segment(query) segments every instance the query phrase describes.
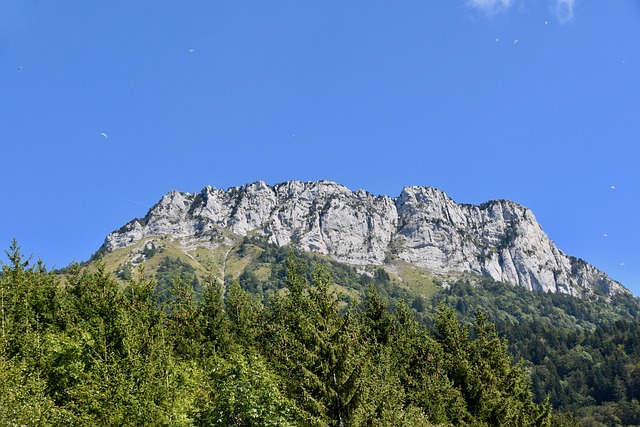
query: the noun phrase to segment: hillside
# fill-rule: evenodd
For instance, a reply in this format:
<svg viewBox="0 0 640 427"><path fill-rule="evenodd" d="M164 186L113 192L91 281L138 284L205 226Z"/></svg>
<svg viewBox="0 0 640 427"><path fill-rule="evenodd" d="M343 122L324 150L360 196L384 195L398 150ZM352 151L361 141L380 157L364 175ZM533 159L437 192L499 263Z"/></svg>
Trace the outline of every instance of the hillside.
<svg viewBox="0 0 640 427"><path fill-rule="evenodd" d="M640 420L640 384L637 380L637 367L640 362L639 327L640 302L630 294L622 293L611 297L599 294L581 298L559 293L542 293L468 274L460 274L454 282L454 276L449 276L450 284L443 288L439 279L427 271L406 265L399 275L390 274L380 266L364 271L319 255L270 244L258 239L245 238L238 246L227 252L225 273L227 288L232 288L236 283L266 307L279 296L286 287L286 272L288 259L293 251L306 279L312 282L315 269L319 266L330 275L333 289L339 293L341 308L355 305L366 311L367 292L373 286L391 313L405 304L422 325L433 327L433 316L441 304L455 309L462 324L470 326L474 323L477 310L482 310L497 327L498 335L507 339L510 353L527 367L531 380L534 399L541 404L548 396L554 408L573 415L580 424L597 426L636 425ZM191 258L170 249L171 257L159 250L148 259L159 266L155 275L157 281L156 298L165 301L176 278L194 287L196 300L207 275Z"/></svg>
<svg viewBox="0 0 640 427"><path fill-rule="evenodd" d="M125 283L140 264L157 280L156 300L167 301L175 279L191 285L197 298L207 277L218 279L229 287L235 282L266 305L280 294L285 286L286 261L292 251L305 269L308 280L312 280L313 266L321 265L330 275L343 307L364 304L367 290L372 284L391 311L405 302L422 324L429 326L439 303L455 308L462 323L471 325L479 308L497 325L499 334L508 339L510 352L529 368L535 399L541 403L548 395L554 407L575 415L583 425L617 425L612 419L640 420L640 407L633 406L640 397L633 367L640 359L630 337L637 328L640 304L626 289L584 261L565 255L548 239L530 211L510 201L492 201L479 206L458 205L436 189L409 186L397 199L352 191L331 182L306 183L290 182L270 187L262 182L220 191L208 187L196 194L170 192L141 219L135 219L108 236L96 256Z"/></svg>
<svg viewBox="0 0 640 427"><path fill-rule="evenodd" d="M288 245L366 270L372 267L382 267L395 276L406 266L432 273L445 284L462 273L468 273L538 291L563 293L576 296L629 293L623 286L584 261L564 254L546 235L530 210L513 202L502 200L488 202L478 206L457 204L441 191L426 187L406 187L398 197L375 196L363 190L353 191L330 181L309 182L289 181L272 187L262 182L221 190L206 186L200 193L169 192L141 219L135 219L108 235L99 253L113 262L123 265L141 263L146 257L146 253L161 250L183 252L194 264L218 269L221 278L225 275L227 256L247 235L281 246Z"/></svg>
<svg viewBox="0 0 640 427"><path fill-rule="evenodd" d="M398 300L393 312L371 283L360 301L353 301L336 291L335 283L321 265L288 255L286 260L279 260L279 247L263 248L262 255L274 257L272 270L282 277L265 303L240 287L236 279L226 286L210 276L199 284L186 264L168 257L158 269L158 275L169 265L174 274L165 300L160 303L157 284L139 269L135 276L117 282L100 261L87 268L71 264L63 277L47 271L42 261L29 267L15 242L0 273L1 330L0 341L0 421L1 425L98 426L170 425L175 426L390 426L422 427L448 425L505 426L541 426L564 425L565 416L554 413L547 402L535 403L524 365L513 363L505 345L484 315L477 315L472 328L460 324L453 310L441 306L433 317L433 329L418 323L410 307ZM344 278L358 277L346 268ZM193 292L201 284L199 299Z"/></svg>

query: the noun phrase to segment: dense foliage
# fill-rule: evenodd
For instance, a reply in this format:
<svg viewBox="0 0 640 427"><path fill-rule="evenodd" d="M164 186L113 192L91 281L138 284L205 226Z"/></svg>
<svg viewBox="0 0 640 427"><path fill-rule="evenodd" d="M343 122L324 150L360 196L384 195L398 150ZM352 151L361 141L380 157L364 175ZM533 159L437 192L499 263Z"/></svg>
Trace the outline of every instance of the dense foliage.
<svg viewBox="0 0 640 427"><path fill-rule="evenodd" d="M360 301L372 284L385 303L391 311L395 311L397 304L401 300L413 309L420 320L424 321L429 307L423 295L408 288L392 278L382 267L377 267L368 274L363 274L354 267L332 260L315 256L307 252L294 250L293 252L300 267L300 274L304 275L306 280L312 281L315 270L314 266L321 265L323 269L343 291L339 297L346 303L356 303ZM285 285L286 270L291 248L283 247L266 243L260 239L245 238L236 251L241 256L248 246L258 247L260 251L256 259L248 263L238 277L239 284L245 290L260 297L266 305L277 291ZM269 278L261 280L256 276L255 271L265 267L270 271Z"/></svg>
<svg viewBox="0 0 640 427"><path fill-rule="evenodd" d="M281 284L266 302L243 290L238 281L223 286L211 276L202 280L202 297L194 299L194 287L176 274L164 305L157 306L156 282L140 271L124 282L117 281L99 262L93 270L71 265L62 281L39 262L29 267L14 242L8 253L9 264L3 264L0 279L0 424L5 425L79 425L308 426L551 425L560 423L547 402L535 403L525 367L521 363L513 364L506 345L483 314L478 312L471 327L460 324L453 310L441 305L432 319L432 330L419 323L410 307L399 300L393 313L374 286L369 286L361 307L340 296L329 273L313 264L311 275L304 265L289 257Z"/></svg>
<svg viewBox="0 0 640 427"><path fill-rule="evenodd" d="M467 280L461 279L435 294L430 301L411 288L404 286L380 268L367 275L359 274L353 267L316 257L303 252L295 252L307 280L312 280L313 265L321 264L345 293L341 297L344 302L353 302L351 295L363 295L370 286L374 286L388 310L395 312L399 301L406 303L420 323L433 327L430 315L442 304L455 309L463 324L472 326L478 308L487 314L488 320L496 324L499 335L509 341L509 351L528 368L536 403L544 402L547 397L554 408L572 415L583 425L640 425L640 403L638 373L640 362L636 340L640 339L638 318L640 307L638 300L630 295L618 295L613 297L597 294L582 298L552 293L539 293L478 277L471 277ZM248 264L240 276L240 286L267 301L274 291L283 286L288 250L255 240L245 239L245 244L259 245L262 250L257 260ZM260 280L253 272L266 265L271 269L270 279Z"/></svg>
<svg viewBox="0 0 640 427"><path fill-rule="evenodd" d="M539 402L547 398L555 408L575 414L582 425L640 425L640 323L637 319L638 300L629 295L620 295L610 298L594 295L590 298L580 299L560 294L532 293L518 287L486 281L481 287L459 282L433 298L433 305L445 304L457 308L463 323L470 324L477 309L481 308L496 325L502 337L508 339L510 353L525 361L530 370L535 399Z"/></svg>

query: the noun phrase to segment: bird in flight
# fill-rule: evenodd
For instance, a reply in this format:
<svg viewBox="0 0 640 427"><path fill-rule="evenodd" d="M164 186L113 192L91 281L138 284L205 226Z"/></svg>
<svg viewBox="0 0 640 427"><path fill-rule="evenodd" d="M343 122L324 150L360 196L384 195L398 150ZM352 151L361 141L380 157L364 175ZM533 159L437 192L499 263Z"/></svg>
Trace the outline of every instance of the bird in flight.
<svg viewBox="0 0 640 427"><path fill-rule="evenodd" d="M101 135L106 139L108 139L108 135L106 133L102 132Z"/></svg>

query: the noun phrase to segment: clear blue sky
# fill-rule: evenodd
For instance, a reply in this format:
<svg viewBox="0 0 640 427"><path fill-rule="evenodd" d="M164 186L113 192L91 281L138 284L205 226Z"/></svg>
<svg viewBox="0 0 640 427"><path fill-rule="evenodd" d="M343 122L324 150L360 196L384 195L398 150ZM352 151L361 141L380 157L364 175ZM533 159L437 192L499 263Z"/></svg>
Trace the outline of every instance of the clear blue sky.
<svg viewBox="0 0 640 427"><path fill-rule="evenodd" d="M479 203L492 199L511 199L530 208L559 249L592 263L640 295L640 3L636 0L447 0L394 2L373 0L271 1L203 0L157 2L69 0L0 0L0 109L1 175L0 244L6 249L14 236L25 251L53 268L88 259L107 234L135 217L140 217L171 188L194 193L206 185L222 188L263 180L272 185L287 180L332 180L351 188L394 197L408 184L441 188L457 202Z"/></svg>

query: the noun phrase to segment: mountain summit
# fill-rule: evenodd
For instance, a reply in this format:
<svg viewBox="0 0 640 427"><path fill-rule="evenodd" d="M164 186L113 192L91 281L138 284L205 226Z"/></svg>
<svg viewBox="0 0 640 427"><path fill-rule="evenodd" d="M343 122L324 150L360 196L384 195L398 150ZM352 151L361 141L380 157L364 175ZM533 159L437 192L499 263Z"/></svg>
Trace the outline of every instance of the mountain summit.
<svg viewBox="0 0 640 427"><path fill-rule="evenodd" d="M198 193L169 192L141 219L135 219L107 236L101 252L111 252L143 243L148 247L161 247L168 238L187 254L197 249L214 249L237 242L245 236L261 238L278 245L292 245L300 249L325 255L337 261L357 266L383 266L391 269L399 262L430 270L438 276L462 272L480 275L537 291L563 293L578 296L600 293L611 295L629 292L626 288L583 260L564 255L546 235L530 210L516 203L505 200L490 201L479 205L457 204L442 191L428 187L414 186L404 188L399 197L375 196L363 190L354 191L331 181L306 182L290 181L272 186L261 181L224 190L208 186Z"/></svg>

